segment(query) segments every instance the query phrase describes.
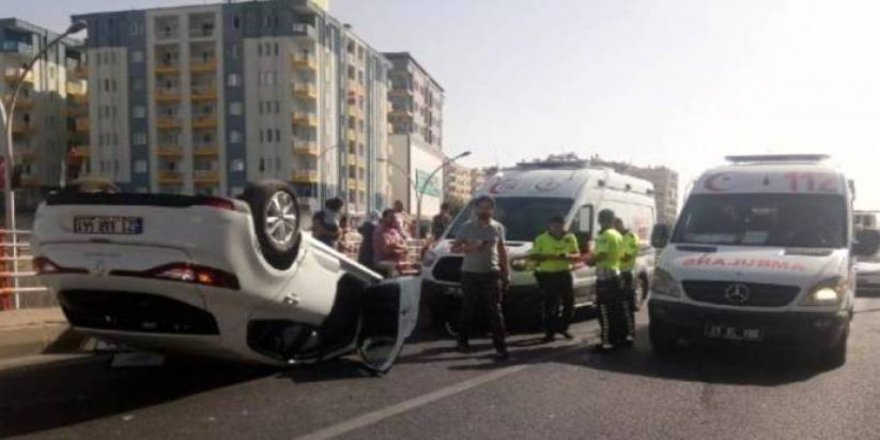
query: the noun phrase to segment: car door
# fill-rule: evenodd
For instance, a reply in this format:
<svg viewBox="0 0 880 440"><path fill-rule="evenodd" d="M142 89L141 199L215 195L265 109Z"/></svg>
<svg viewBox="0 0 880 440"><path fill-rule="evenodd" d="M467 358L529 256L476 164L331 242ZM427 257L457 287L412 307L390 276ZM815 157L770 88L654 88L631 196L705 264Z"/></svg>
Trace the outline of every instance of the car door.
<svg viewBox="0 0 880 440"><path fill-rule="evenodd" d="M420 288L420 280L414 277L404 277L391 280L385 280L366 289L361 331L357 342L359 354L365 367L378 374L383 374L389 371L399 356L407 338L413 334L418 319Z"/></svg>

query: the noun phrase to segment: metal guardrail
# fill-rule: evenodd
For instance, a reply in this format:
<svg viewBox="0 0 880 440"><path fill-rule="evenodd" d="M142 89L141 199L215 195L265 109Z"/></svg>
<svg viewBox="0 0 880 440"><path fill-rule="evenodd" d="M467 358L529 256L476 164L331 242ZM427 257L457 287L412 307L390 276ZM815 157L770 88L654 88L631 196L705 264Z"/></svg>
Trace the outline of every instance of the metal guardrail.
<svg viewBox="0 0 880 440"><path fill-rule="evenodd" d="M40 285L35 278L36 274L31 263L32 257L29 239L32 231L21 230L13 231L0 228L0 313L4 310L17 310L22 308L22 294L29 294L46 293L50 290Z"/></svg>
<svg viewBox="0 0 880 440"><path fill-rule="evenodd" d="M421 269L422 253L428 240L410 239L407 242L407 254L405 259L401 262L400 266L401 272L405 275L414 275L419 273ZM345 239L340 243L345 254L350 258L357 260L359 251L363 238L358 235L354 235L349 238Z"/></svg>

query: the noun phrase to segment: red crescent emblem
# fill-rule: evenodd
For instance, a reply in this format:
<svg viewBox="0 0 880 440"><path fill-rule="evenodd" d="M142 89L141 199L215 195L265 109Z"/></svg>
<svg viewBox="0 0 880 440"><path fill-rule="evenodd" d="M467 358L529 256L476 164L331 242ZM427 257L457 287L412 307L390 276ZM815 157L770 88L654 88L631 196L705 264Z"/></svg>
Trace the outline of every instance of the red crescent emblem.
<svg viewBox="0 0 880 440"><path fill-rule="evenodd" d="M704 184L704 188L708 191L715 192L723 192L731 190L733 188L730 186L719 186L720 183L729 183L731 179L730 175L726 173L719 173L707 177Z"/></svg>
<svg viewBox="0 0 880 440"><path fill-rule="evenodd" d="M517 181L512 179L508 180L502 180L504 179L498 181L490 187L489 192L492 194L498 194L512 189L516 187Z"/></svg>

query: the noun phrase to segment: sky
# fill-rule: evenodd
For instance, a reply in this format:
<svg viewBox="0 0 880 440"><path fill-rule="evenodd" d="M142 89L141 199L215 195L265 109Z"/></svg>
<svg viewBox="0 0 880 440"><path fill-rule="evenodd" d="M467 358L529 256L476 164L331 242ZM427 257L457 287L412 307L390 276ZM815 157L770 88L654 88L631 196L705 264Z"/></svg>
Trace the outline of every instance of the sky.
<svg viewBox="0 0 880 440"><path fill-rule="evenodd" d="M585 157L595 154L640 165L666 165L682 173L683 187L707 168L724 162L724 155L750 153L828 153L857 181L857 207L880 210L880 168L877 164L880 135L880 2L873 1L765 0L654 0L330 0L330 12L354 27L355 31L379 51L410 51L446 89L444 148L449 156L470 149L467 165L506 165L552 153L573 152ZM202 3L197 0L81 0L63 5L55 0L3 0L3 13L63 30L71 13Z"/></svg>

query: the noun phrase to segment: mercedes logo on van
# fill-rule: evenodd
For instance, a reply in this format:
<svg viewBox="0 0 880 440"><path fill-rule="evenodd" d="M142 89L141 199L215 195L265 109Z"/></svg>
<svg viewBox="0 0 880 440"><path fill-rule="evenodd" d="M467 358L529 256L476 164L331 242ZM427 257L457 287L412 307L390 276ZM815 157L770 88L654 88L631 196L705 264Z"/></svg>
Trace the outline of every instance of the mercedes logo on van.
<svg viewBox="0 0 880 440"><path fill-rule="evenodd" d="M742 284L733 284L726 288L724 294L726 299L729 303L734 304L740 305L746 303L750 296L750 290L746 285Z"/></svg>

